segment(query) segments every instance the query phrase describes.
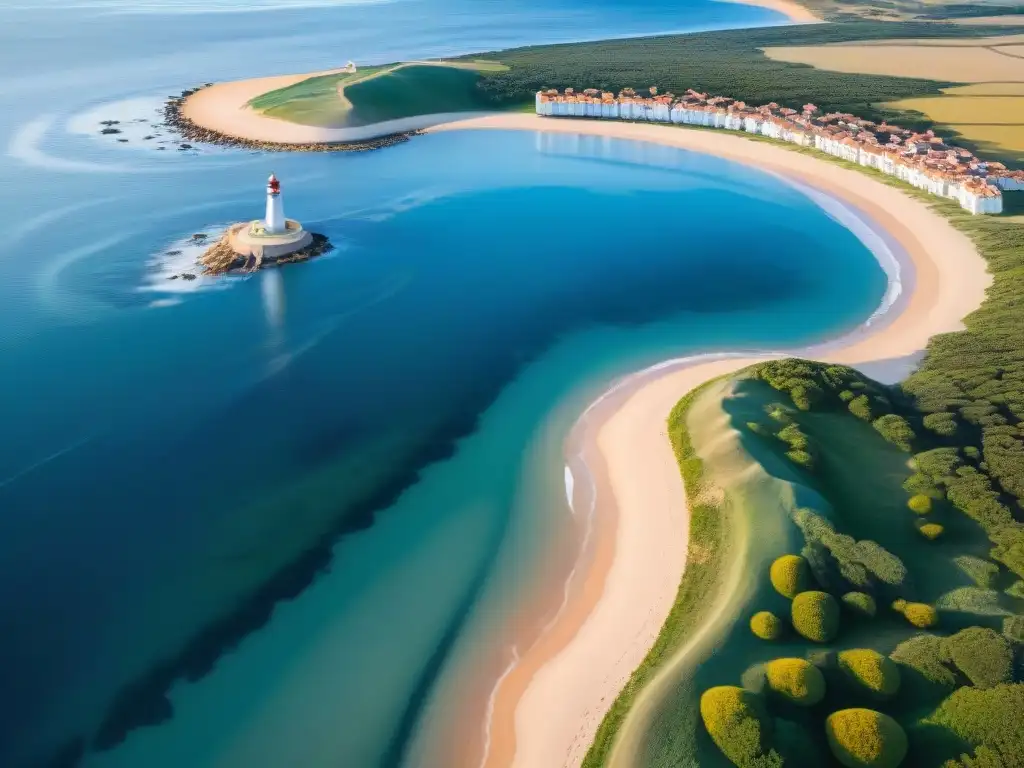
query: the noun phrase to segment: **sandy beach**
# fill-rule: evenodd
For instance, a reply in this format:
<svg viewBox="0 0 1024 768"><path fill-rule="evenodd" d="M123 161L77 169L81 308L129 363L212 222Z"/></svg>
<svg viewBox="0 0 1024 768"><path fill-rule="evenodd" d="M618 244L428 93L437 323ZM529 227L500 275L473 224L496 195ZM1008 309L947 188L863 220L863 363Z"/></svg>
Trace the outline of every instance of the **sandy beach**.
<svg viewBox="0 0 1024 768"><path fill-rule="evenodd" d="M784 15L793 23L823 23L823 19L813 11L792 0L717 0L721 2L728 2L763 7Z"/></svg>
<svg viewBox="0 0 1024 768"><path fill-rule="evenodd" d="M539 640L514 639L522 651L517 665L501 679L494 701L485 766L579 766L602 719L629 675L650 649L673 602L684 569L688 522L685 493L666 433L667 413L686 392L710 379L766 358L755 353L733 356L711 353L691 359L667 362L622 381L584 414L569 440L567 454L581 450L594 477L597 496L592 551L582 554L583 572L557 620ZM811 348L784 350L790 354L854 365L885 382L903 378L932 335L962 329L962 318L980 305L991 280L984 262L969 239L923 203L864 174L774 145L722 132L689 130L657 125L550 118L508 114L446 124L430 130L539 130L647 141L710 154L766 170L838 198L863 213L896 244L902 266L903 293L885 315L845 336ZM483 725L464 720L461 741L477 755L461 754L458 765L481 765ZM477 701L474 714L485 710Z"/></svg>
<svg viewBox="0 0 1024 768"><path fill-rule="evenodd" d="M442 113L416 116L386 121L367 126L348 128L327 128L297 124L261 114L247 106L250 100L267 92L289 86L312 77L336 73L343 70L335 69L326 71L222 82L203 88L186 98L181 108L182 115L197 125L227 137L248 141L278 144L321 144L355 142L422 129L466 117L478 116L472 113Z"/></svg>

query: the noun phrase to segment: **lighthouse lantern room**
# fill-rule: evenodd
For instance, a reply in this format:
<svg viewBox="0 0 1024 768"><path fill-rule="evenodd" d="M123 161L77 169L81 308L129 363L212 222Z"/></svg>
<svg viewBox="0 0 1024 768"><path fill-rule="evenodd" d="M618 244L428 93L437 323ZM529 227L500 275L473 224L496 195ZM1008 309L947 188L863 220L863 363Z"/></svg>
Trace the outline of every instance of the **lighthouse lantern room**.
<svg viewBox="0 0 1024 768"><path fill-rule="evenodd" d="M271 174L268 180L265 225L265 233L270 234L277 234L286 232L286 221L284 215L280 184L275 175Z"/></svg>

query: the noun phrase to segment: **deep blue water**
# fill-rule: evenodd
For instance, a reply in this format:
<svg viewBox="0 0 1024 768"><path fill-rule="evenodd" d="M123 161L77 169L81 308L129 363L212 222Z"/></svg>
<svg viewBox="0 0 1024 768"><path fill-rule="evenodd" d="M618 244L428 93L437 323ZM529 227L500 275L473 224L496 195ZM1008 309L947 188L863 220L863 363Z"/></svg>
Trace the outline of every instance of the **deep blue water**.
<svg viewBox="0 0 1024 768"><path fill-rule="evenodd" d="M544 41L771 22L769 12L729 4L553 0L400 0L385 4L202 14L121 13L114 2L0 11L1 204L9 219L0 258L0 410L0 764L14 767L89 747L91 766L362 766L422 762L455 663L543 556L564 509L560 442L578 409L614 377L662 358L708 348L778 346L816 339L857 324L879 304L886 277L858 240L798 191L766 175L706 157L632 143L510 133L442 134L366 154L157 153L98 139L94 132L102 115L150 115L160 97L197 82L325 67L350 58L367 63ZM263 182L272 169L284 182L287 212L338 245L331 257L244 279L168 281L189 257L188 236L261 214Z"/></svg>

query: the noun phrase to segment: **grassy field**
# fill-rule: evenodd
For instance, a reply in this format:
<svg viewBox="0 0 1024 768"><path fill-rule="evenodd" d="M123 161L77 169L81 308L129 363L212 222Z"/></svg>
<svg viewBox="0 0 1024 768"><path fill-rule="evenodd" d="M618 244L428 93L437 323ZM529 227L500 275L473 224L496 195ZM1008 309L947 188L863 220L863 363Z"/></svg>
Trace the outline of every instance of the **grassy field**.
<svg viewBox="0 0 1024 768"><path fill-rule="evenodd" d="M501 72L506 68L498 62L469 60L452 62L410 62L363 68L354 73L339 73L312 77L290 86L269 92L251 100L248 106L268 116L300 124L331 128L352 127L421 114L477 110L494 108L476 86L483 72Z"/></svg>

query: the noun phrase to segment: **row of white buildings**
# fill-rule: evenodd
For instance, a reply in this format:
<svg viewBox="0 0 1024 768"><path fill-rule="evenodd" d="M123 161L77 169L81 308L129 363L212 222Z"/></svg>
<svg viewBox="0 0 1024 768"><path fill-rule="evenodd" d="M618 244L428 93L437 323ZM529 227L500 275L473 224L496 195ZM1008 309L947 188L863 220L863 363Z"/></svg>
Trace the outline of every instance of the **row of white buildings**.
<svg viewBox="0 0 1024 768"><path fill-rule="evenodd" d="M956 201L973 214L997 214L1003 211L1002 190L1024 190L1024 171L1010 171L1002 163L982 161L965 149L947 145L931 131L918 133L886 123L876 123L843 113L821 114L816 105L806 104L800 112L773 103L755 108L727 97L712 97L691 89L681 99L669 94L659 95L656 88L651 88L647 97L627 88L617 95L590 89L578 93L569 87L562 92L552 89L536 93L536 110L539 115L660 122L748 132L808 147L886 173L929 193Z"/></svg>

